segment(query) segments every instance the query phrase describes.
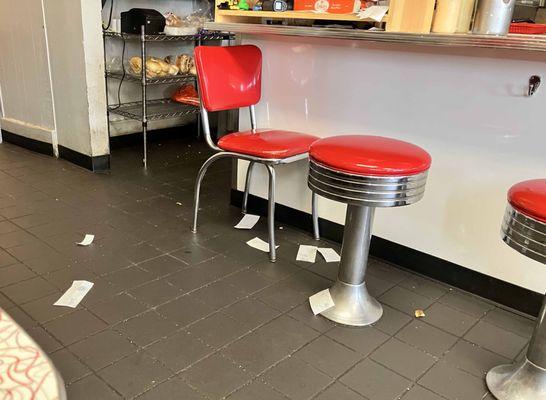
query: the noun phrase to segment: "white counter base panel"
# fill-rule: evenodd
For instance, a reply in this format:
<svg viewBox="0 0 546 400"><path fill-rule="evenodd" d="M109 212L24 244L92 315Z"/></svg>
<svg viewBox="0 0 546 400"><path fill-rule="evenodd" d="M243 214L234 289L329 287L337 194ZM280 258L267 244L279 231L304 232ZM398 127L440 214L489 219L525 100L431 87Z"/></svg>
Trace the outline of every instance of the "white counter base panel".
<svg viewBox="0 0 546 400"><path fill-rule="evenodd" d="M407 207L377 210L374 228L375 235L517 285L542 293L546 290L546 268L516 253L500 240L500 226L506 202L506 191L512 184L521 180L546 176L546 132L544 119L546 88L542 87L533 97L526 97L528 77L537 74L546 79L546 54L510 50L442 48L318 38L244 35L243 42L257 44L264 53L263 97L256 110L259 126L304 131L324 137L339 134L377 134L409 141L427 149L434 158L424 199L420 203ZM307 188L307 165L303 162L278 168L277 202L310 213L310 192ZM345 206L325 199L320 199L320 217L338 223L344 223ZM251 193L266 198L266 173L257 168ZM239 162L237 189L243 191L245 163ZM241 110L241 129L249 128L248 111Z"/></svg>

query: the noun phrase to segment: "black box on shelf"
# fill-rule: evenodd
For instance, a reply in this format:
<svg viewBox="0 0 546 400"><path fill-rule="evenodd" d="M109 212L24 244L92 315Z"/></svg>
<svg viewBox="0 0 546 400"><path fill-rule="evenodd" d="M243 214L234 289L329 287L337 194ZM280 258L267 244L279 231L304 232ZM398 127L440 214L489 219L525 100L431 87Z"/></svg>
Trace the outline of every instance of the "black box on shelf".
<svg viewBox="0 0 546 400"><path fill-rule="evenodd" d="M139 8L134 8L121 13L121 31L124 33L137 34L141 34L141 26L144 25L146 34L151 35L159 34L163 32L166 24L164 16L156 10Z"/></svg>

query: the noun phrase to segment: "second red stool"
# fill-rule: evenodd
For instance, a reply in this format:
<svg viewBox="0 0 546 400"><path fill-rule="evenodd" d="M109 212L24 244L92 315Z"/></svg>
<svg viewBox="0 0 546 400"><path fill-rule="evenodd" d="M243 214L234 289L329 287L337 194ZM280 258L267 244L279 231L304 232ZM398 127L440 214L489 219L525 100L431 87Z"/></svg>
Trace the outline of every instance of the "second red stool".
<svg viewBox="0 0 546 400"><path fill-rule="evenodd" d="M501 230L501 235L504 242L517 251L526 256L541 263L546 265L546 179L536 179L519 183L511 187L508 193L508 202ZM486 377L487 386L493 395L499 400L546 400L546 296L545 296L531 340L524 358L515 364L498 366L490 370Z"/></svg>
<svg viewBox="0 0 546 400"><path fill-rule="evenodd" d="M320 314L327 318L344 325L363 326L376 322L382 315L382 305L367 292L365 277L371 237L373 216L376 207L393 207L409 205L421 199L424 193L428 170L431 164L431 157L426 151L415 145L402 141L376 136L352 135L350 136L337 136L319 140L312 144L309 152L310 166L308 184L313 192L327 198L348 204L338 277L330 292L335 306Z"/></svg>

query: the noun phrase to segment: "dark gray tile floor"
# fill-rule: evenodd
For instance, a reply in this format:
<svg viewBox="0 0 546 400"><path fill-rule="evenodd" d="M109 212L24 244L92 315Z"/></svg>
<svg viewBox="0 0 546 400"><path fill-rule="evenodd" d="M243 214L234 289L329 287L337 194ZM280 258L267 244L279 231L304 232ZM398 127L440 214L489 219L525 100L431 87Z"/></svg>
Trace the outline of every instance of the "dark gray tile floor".
<svg viewBox="0 0 546 400"><path fill-rule="evenodd" d="M114 151L111 174L93 174L61 160L38 155L8 144L0 146L0 303L50 355L66 381L69 400L149 399L316 400L466 400L489 399L484 383L484 373L491 367L522 356L534 322L482 300L374 259L369 263L369 289L384 305L385 315L375 326L357 329L340 326L312 315L307 303L308 296L329 286L336 273L336 264L295 262L298 245L314 243L307 233L284 226L278 226L279 261L275 264L268 263L267 254L249 248L244 242L255 236L267 239L264 220L252 232L233 230L241 211L229 206L230 164L225 162L213 166L204 183L199 234L189 233L194 176L209 152L203 145L181 139L151 144L149 172L144 173L140 165L140 146ZM76 310L51 305L75 278L93 281L96 285ZM97 235L92 247L75 246L86 232ZM412 316L416 308L424 309L427 317L417 320ZM338 244L323 242L324 246L339 248Z"/></svg>

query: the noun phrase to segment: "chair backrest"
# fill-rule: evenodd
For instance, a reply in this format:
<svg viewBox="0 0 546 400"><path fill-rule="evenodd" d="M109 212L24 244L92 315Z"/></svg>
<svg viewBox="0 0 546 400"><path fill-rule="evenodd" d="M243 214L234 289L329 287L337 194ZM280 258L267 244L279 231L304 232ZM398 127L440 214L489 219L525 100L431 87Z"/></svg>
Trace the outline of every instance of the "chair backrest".
<svg viewBox="0 0 546 400"><path fill-rule="evenodd" d="M219 111L250 106L259 102L261 95L261 82L262 54L258 47L250 45L224 47L210 46L200 46L195 49L195 61L198 77L201 100L204 108L208 111Z"/></svg>

